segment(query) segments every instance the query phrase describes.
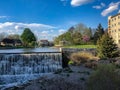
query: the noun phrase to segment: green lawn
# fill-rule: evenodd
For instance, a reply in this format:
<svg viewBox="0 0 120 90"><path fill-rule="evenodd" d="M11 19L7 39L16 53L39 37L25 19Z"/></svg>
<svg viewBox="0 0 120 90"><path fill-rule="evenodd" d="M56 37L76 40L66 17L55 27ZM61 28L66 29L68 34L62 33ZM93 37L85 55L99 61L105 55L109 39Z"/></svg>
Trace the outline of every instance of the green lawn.
<svg viewBox="0 0 120 90"><path fill-rule="evenodd" d="M96 48L96 45L73 45L71 46L64 46L64 48Z"/></svg>

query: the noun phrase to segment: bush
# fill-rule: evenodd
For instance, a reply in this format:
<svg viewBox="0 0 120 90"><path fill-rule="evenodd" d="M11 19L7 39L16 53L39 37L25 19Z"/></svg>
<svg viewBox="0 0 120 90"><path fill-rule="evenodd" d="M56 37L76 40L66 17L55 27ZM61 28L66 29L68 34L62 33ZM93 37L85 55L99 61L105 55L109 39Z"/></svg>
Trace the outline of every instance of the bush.
<svg viewBox="0 0 120 90"><path fill-rule="evenodd" d="M91 75L88 81L87 86L87 90L120 90L120 74L119 76L117 72L115 72L115 66L111 64L104 64L99 66L98 66L97 70Z"/></svg>
<svg viewBox="0 0 120 90"><path fill-rule="evenodd" d="M91 53L85 52L79 52L71 54L70 58L75 64L79 65L80 63L84 63L91 60L96 60L97 58L93 55Z"/></svg>
<svg viewBox="0 0 120 90"><path fill-rule="evenodd" d="M116 44L115 44L113 39L112 39L107 33L103 35L97 42L97 46L98 56L101 58L112 58L120 56L119 55L118 48Z"/></svg>
<svg viewBox="0 0 120 90"><path fill-rule="evenodd" d="M73 65L74 64L72 60L71 59L68 63L68 65Z"/></svg>

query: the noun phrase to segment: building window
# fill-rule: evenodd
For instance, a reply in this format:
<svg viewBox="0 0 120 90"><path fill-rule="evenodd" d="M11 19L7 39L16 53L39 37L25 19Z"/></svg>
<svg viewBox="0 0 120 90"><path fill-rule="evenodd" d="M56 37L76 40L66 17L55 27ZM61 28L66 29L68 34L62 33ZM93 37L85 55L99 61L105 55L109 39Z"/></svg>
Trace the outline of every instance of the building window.
<svg viewBox="0 0 120 90"><path fill-rule="evenodd" d="M120 40L118 41L119 43L120 45Z"/></svg>
<svg viewBox="0 0 120 90"><path fill-rule="evenodd" d="M118 22L118 25L120 25L120 22Z"/></svg>
<svg viewBox="0 0 120 90"><path fill-rule="evenodd" d="M118 16L118 19L120 19L120 16Z"/></svg>

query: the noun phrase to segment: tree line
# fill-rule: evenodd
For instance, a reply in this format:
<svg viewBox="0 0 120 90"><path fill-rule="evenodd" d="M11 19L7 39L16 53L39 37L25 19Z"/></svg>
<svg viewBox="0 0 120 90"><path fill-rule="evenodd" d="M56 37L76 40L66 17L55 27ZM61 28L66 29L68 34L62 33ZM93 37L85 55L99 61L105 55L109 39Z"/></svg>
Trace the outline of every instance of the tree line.
<svg viewBox="0 0 120 90"><path fill-rule="evenodd" d="M5 38L14 39L21 40L23 45L23 47L34 47L36 44L37 39L33 32L28 28L25 28L22 34L21 35L17 34L12 34L8 35L5 33L1 33L0 36L0 41L1 41Z"/></svg>
<svg viewBox="0 0 120 90"><path fill-rule="evenodd" d="M68 31L60 35L54 39L54 43L57 44L57 45L62 43L64 45L74 45L89 44L96 44L98 39L103 35L105 31L101 24L99 24L95 30L89 27L89 28L83 24L79 23L81 24L78 24L69 28L70 29L66 30Z"/></svg>

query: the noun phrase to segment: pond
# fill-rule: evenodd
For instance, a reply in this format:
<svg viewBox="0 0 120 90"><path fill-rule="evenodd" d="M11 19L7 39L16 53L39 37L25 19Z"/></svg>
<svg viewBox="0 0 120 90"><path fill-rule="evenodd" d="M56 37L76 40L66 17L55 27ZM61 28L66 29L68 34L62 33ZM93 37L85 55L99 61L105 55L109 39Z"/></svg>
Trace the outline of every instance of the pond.
<svg viewBox="0 0 120 90"><path fill-rule="evenodd" d="M27 48L23 49L4 49L0 50L0 53L28 53L37 52L35 53L44 52L60 52L59 48Z"/></svg>

